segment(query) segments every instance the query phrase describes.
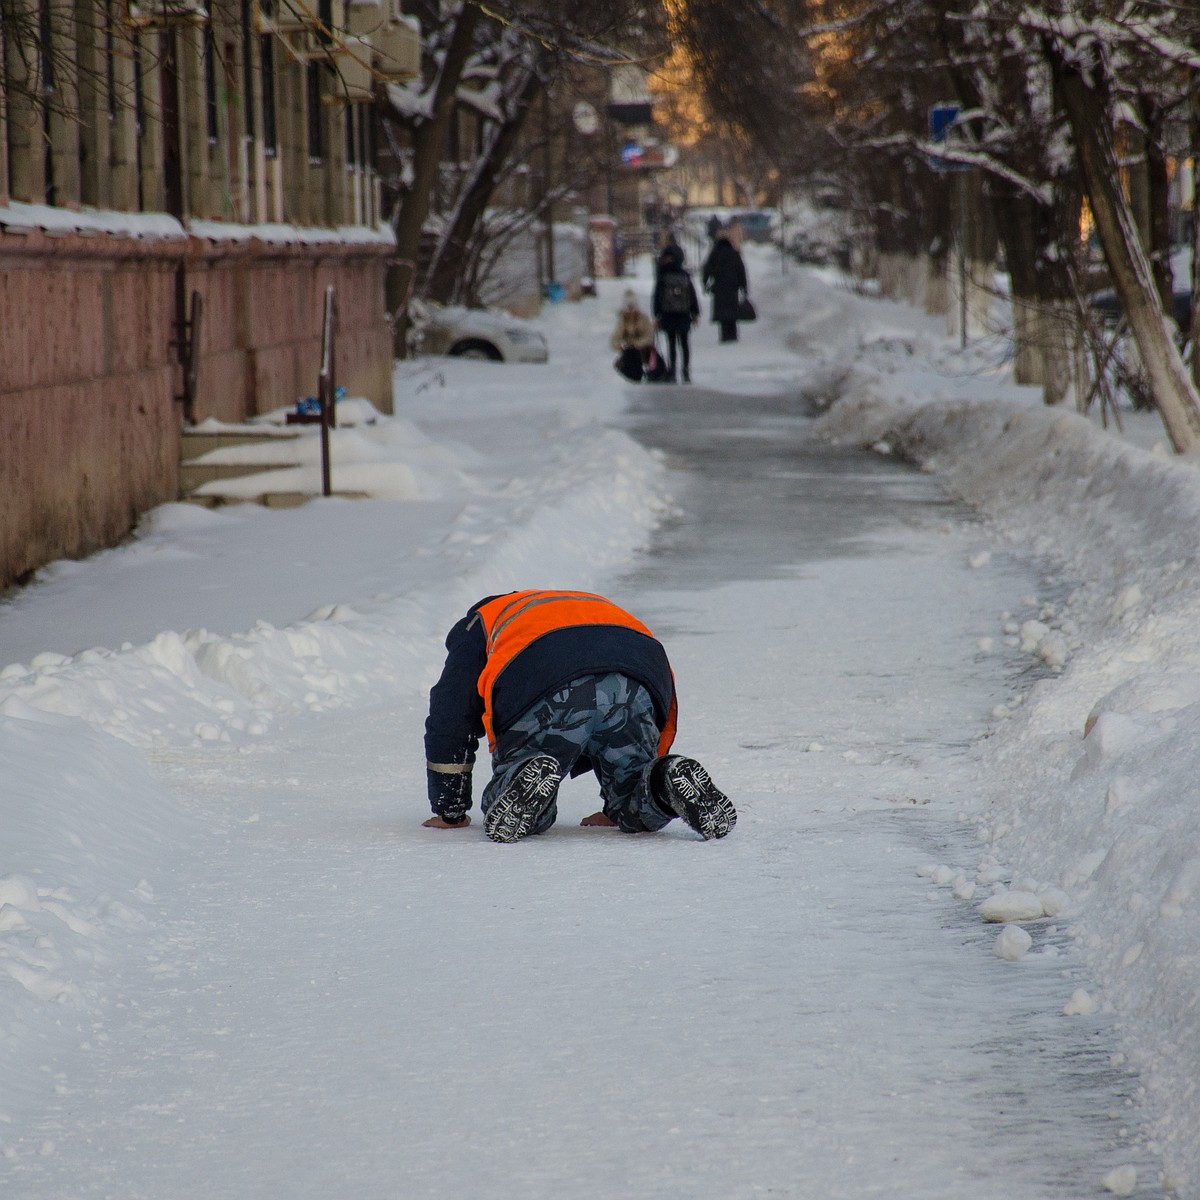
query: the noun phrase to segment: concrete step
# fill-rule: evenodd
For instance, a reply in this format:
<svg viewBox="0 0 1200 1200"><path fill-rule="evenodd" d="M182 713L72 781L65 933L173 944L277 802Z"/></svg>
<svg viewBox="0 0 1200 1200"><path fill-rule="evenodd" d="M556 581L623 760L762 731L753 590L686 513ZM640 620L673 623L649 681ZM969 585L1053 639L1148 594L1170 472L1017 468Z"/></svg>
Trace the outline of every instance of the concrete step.
<svg viewBox="0 0 1200 1200"><path fill-rule="evenodd" d="M209 430L183 429L181 436L181 459L185 462L202 456L214 450L248 445L276 443L282 440L293 440L303 434L300 429L271 432L265 432L250 428L245 429Z"/></svg>
<svg viewBox="0 0 1200 1200"><path fill-rule="evenodd" d="M183 499L187 502L211 509L246 503L255 503L268 508L287 508L298 507L318 497L312 493L293 491L279 491L277 492L265 492L252 497L207 494L199 495L185 495ZM338 498L360 500L369 498L369 492L333 490L332 495Z"/></svg>
<svg viewBox="0 0 1200 1200"><path fill-rule="evenodd" d="M207 463L202 458L214 451L236 447L272 445L291 441L306 435L304 429L268 432L248 428L212 430L183 430L181 442L180 486L181 499L208 508L214 508L245 503L254 503L271 508L297 507L314 498L316 494L284 487L272 488L269 476L303 464L274 461L270 462ZM204 494L196 494L198 488L253 475L263 475L262 490L253 495L230 494L211 488ZM367 499L369 493L337 489L332 495L348 499Z"/></svg>
<svg viewBox="0 0 1200 1200"><path fill-rule="evenodd" d="M259 474L281 469L281 463L261 464L211 464L198 461L183 461L180 466L180 489L185 495L210 482L239 478L254 474ZM289 464L284 464L282 469L286 469Z"/></svg>

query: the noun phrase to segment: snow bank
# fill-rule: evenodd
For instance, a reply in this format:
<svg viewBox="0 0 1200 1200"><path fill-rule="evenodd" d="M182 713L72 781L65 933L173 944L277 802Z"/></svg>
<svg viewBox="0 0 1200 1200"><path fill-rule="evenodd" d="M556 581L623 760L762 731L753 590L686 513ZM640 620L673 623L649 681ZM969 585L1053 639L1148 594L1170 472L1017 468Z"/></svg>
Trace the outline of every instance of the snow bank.
<svg viewBox="0 0 1200 1200"><path fill-rule="evenodd" d="M1069 895L1072 934L1102 988L1101 1000L1068 1007L1084 1015L1100 1004L1121 1014L1131 1059L1142 1073L1161 1151L1178 1187L1200 1180L1197 1081L1200 1077L1200 954L1196 954L1200 879L1200 472L1188 462L1160 457L1105 433L1074 413L996 402L930 404L916 408L885 403L875 394L840 403L821 423L824 436L886 445L936 473L950 490L973 504L1011 542L1030 547L1074 587L1065 603L1046 605L1046 620L1002 630L1059 671L1036 685L979 749L975 797L963 813L1008 872L1056 881ZM1038 897L1006 890L984 901L983 917L996 920L1037 918ZM1047 656L1046 639L1054 635L1064 652L1056 661ZM996 953L1016 958L1021 946L1010 938Z"/></svg>
<svg viewBox="0 0 1200 1200"><path fill-rule="evenodd" d="M0 760L5 764L0 809L6 852L0 864L0 1077L29 1046L29 1029L62 1033L61 1009L82 1014L105 998L101 965L120 953L153 902L152 879L164 840L187 837L187 820L169 807L146 764L147 757L216 742L237 745L265 734L281 714L421 693L433 682L428 664L441 662L441 643L450 625L482 595L550 581L587 587L643 545L664 507L662 463L623 434L582 425L560 435L538 455L538 471L488 491L480 483L464 489L469 500L447 532L433 578L414 564L410 591L357 604L327 606L285 629L263 622L234 637L218 636L204 630L164 631L145 645L90 649L74 656L46 653L0 670ZM387 466L387 445L407 456L416 432L406 421L385 422L360 449ZM206 511L173 504L150 515L144 530L152 536L218 520ZM422 442L428 472L451 466ZM556 580L543 578L547 547L556 547Z"/></svg>

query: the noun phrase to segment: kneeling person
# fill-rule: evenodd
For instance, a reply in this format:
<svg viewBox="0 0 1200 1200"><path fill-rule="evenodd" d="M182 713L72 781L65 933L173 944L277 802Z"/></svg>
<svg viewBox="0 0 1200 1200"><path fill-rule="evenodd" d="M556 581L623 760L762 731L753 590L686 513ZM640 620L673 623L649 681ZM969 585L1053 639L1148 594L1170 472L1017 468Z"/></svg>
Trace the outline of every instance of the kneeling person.
<svg viewBox="0 0 1200 1200"><path fill-rule="evenodd" d="M556 820L558 787L563 778L593 770L599 782L604 809L583 821L585 825L613 825L627 832L656 831L678 816L705 839L725 837L737 822L735 809L697 761L669 753L676 731L677 707L673 675L664 648L638 619L603 597L589 593L549 590L525 590L482 599L449 631L445 667L431 692L425 739L430 804L434 815L424 823L433 828L461 827L470 824L471 776L480 735L485 733L492 755L492 775L480 799L486 833L493 841L510 842L548 829Z"/></svg>

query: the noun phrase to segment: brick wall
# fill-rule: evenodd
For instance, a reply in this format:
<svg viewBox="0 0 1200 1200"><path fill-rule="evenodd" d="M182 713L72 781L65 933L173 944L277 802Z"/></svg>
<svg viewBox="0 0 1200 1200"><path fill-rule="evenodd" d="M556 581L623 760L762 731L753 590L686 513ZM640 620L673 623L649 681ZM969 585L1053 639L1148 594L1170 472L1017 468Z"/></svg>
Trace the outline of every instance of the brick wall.
<svg viewBox="0 0 1200 1200"><path fill-rule="evenodd" d="M381 411L391 413L391 332L384 310L384 270L390 247L377 243L268 244L256 240L148 239L99 233L51 234L35 229L25 233L0 232L0 591L57 557L80 557L121 540L145 511L178 495L180 380L172 346L177 265L186 260L188 293L199 290L204 300L195 417L234 422L285 406L317 390L324 289L333 283L338 303L337 380L350 394L367 396Z"/></svg>

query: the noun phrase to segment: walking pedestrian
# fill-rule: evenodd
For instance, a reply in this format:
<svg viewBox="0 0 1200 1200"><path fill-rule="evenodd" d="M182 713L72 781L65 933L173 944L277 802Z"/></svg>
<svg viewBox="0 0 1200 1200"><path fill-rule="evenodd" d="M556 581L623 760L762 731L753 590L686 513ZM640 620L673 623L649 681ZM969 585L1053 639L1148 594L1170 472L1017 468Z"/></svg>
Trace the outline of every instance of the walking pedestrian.
<svg viewBox="0 0 1200 1200"><path fill-rule="evenodd" d="M626 832L658 831L677 816L705 839L726 837L736 822L736 810L698 761L669 753L676 732L677 704L673 674L664 648L641 621L608 599L592 593L551 590L524 590L481 599L450 629L445 666L431 693L425 737L429 802L434 815L423 823L429 828L446 829L470 825L472 771L480 735L486 735L492 758L492 775L480 798L485 832L495 842L511 842L548 830L555 820L561 779L593 771L599 781L602 809L583 820L583 825L615 827Z"/></svg>
<svg viewBox="0 0 1200 1200"><path fill-rule="evenodd" d="M719 342L738 341L737 321L739 304L747 297L748 283L744 260L730 240L725 230L719 234L703 266L702 277L704 290L712 295L712 321L720 326Z"/></svg>
<svg viewBox="0 0 1200 1200"><path fill-rule="evenodd" d="M668 341L668 369L667 382L677 382L682 372L682 382L690 384L690 330L699 320L700 308L697 293L690 274L684 267L684 253L678 245L670 243L660 253L657 264L657 276L652 302L652 312L660 329L666 334Z"/></svg>

